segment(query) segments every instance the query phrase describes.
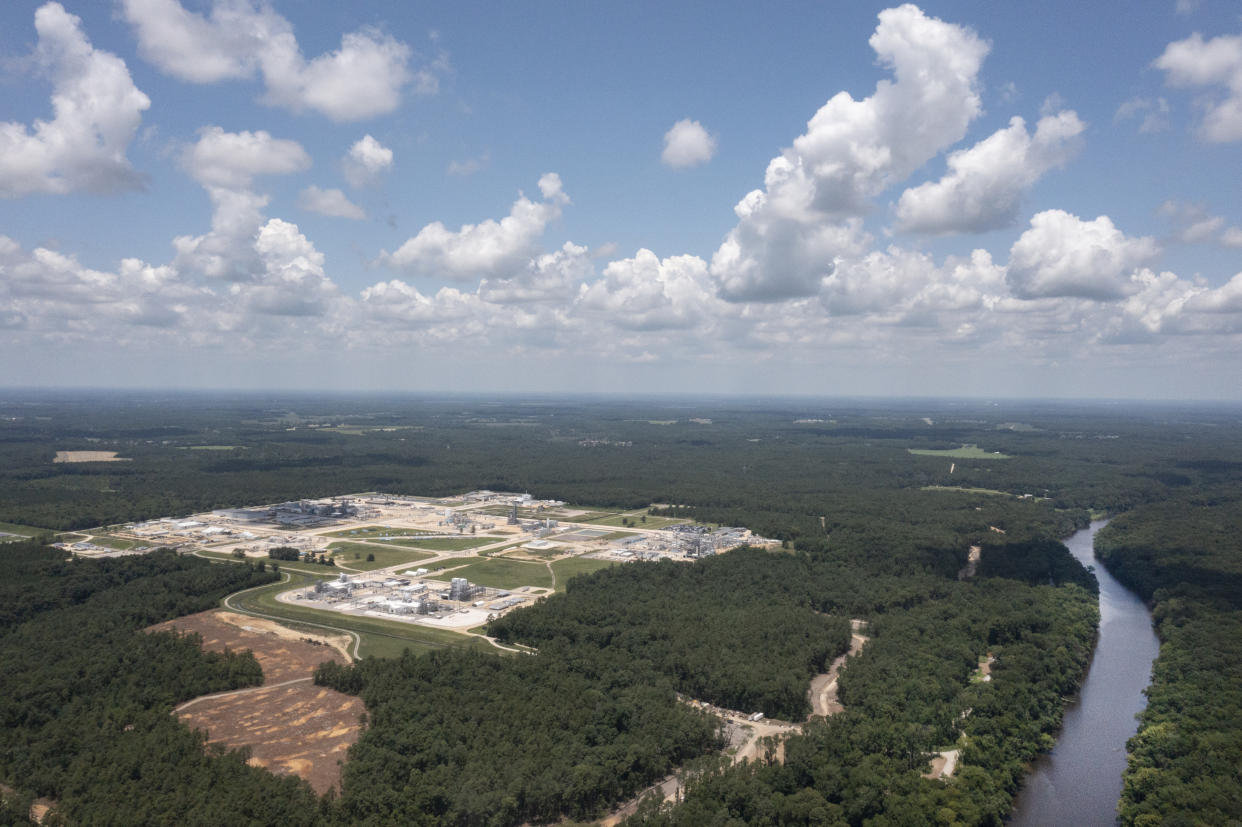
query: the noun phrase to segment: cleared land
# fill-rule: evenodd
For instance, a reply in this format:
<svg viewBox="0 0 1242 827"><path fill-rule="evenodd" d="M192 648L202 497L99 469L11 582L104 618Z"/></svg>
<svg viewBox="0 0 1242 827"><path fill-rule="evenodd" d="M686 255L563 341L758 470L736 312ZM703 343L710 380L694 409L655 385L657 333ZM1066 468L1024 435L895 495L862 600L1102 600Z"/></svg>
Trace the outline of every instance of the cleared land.
<svg viewBox="0 0 1242 827"><path fill-rule="evenodd" d="M944 491L977 494L992 496L1015 496L1008 492L992 489L969 487L943 486L937 485L931 485L927 486L923 486L921 490Z"/></svg>
<svg viewBox="0 0 1242 827"><path fill-rule="evenodd" d="M465 577L471 582L494 588L507 589L529 586L552 588L552 575L545 565L502 558L488 558L469 563L463 566L432 573L428 577L441 580L448 580L454 577Z"/></svg>
<svg viewBox="0 0 1242 827"><path fill-rule="evenodd" d="M306 779L320 795L340 784L340 763L358 735L364 706L359 698L311 684L314 667L325 660L348 662L345 653L347 636L320 636L294 631L261 619L218 610L184 617L158 625L151 630L173 629L201 634L204 648L215 650L251 650L264 670L264 686L202 697L183 704L177 713L190 727L206 730L210 742L251 749L251 763L281 774L294 774Z"/></svg>
<svg viewBox="0 0 1242 827"><path fill-rule="evenodd" d="M53 461L55 463L111 462L131 461L131 458L118 457L116 451L57 451Z"/></svg>
<svg viewBox="0 0 1242 827"><path fill-rule="evenodd" d="M429 552L383 546L377 544L344 542L330 544L328 548L340 566L363 571L370 571L376 569L405 564L410 564L435 556ZM367 557L372 555L375 559L368 561Z"/></svg>
<svg viewBox="0 0 1242 827"><path fill-rule="evenodd" d="M453 537L418 539L403 539L388 541L392 544L436 551L453 551L466 550L496 543L504 539L503 537L481 536L467 536L465 537Z"/></svg>
<svg viewBox="0 0 1242 827"><path fill-rule="evenodd" d="M418 528L400 528L385 526L365 526L353 529L346 529L324 533L324 537L335 537L358 540L374 540L380 538L396 537L403 538L442 533Z"/></svg>
<svg viewBox="0 0 1242 827"><path fill-rule="evenodd" d="M41 529L36 527L4 522L0 522L0 540L11 539L19 539L25 537L31 537L47 533L47 529Z"/></svg>
<svg viewBox="0 0 1242 827"><path fill-rule="evenodd" d="M967 444L955 449L919 449L907 448L908 452L913 455L968 459L981 459L994 460L1009 459L1013 457L997 452L991 452L980 449L977 445Z"/></svg>
<svg viewBox="0 0 1242 827"><path fill-rule="evenodd" d="M612 561L583 557L566 558L552 562L551 566L556 576L556 588L559 592L564 590L566 582L575 575L589 573L618 564Z"/></svg>

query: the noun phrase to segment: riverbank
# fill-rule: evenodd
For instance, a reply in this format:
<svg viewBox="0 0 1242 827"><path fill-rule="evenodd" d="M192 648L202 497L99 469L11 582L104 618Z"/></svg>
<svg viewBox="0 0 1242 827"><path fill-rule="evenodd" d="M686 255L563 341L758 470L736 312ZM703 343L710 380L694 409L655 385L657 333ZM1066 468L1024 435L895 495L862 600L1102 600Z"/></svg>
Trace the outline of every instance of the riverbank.
<svg viewBox="0 0 1242 827"><path fill-rule="evenodd" d="M1079 695L1067 709L1055 747L1035 764L1018 795L1008 824L1014 827L1046 827L1050 825L1113 825L1122 788L1122 773L1126 764L1126 741L1138 731L1135 717L1147 704L1143 691L1150 682L1152 664L1159 651L1150 613L1141 599L1095 562L1094 538L1107 521L1099 520L1072 535L1065 544L1083 565L1093 567L1099 583L1100 626L1096 647Z"/></svg>

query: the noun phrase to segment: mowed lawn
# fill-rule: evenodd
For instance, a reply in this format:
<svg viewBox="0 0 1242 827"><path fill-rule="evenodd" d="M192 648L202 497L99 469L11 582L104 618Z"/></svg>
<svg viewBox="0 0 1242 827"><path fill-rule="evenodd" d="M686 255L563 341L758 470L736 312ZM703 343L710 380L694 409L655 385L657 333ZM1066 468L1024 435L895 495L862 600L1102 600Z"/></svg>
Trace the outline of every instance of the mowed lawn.
<svg viewBox="0 0 1242 827"><path fill-rule="evenodd" d="M410 549L355 543L340 542L330 544L328 548L339 566L366 571L398 565L409 564L434 556L432 553ZM368 561L367 557L372 555L375 559Z"/></svg>
<svg viewBox="0 0 1242 827"><path fill-rule="evenodd" d="M328 537L361 540L368 540L380 537L409 537L440 533L416 528L399 528L384 526L365 526L354 529L345 529L326 533L322 536Z"/></svg>
<svg viewBox="0 0 1242 827"><path fill-rule="evenodd" d="M556 591L564 591L566 582L575 575L590 573L619 564L611 561L582 557L573 557L556 561L551 564L556 574Z"/></svg>
<svg viewBox="0 0 1242 827"><path fill-rule="evenodd" d="M505 539L504 537L491 537L464 536L460 537L452 537L416 539L404 539L385 541L394 545L406 546L435 551L450 551L465 550L495 543Z"/></svg>
<svg viewBox="0 0 1242 827"><path fill-rule="evenodd" d="M45 529L13 523L0 522L0 532L7 534L18 535L22 537L31 537L51 533L50 529Z"/></svg>
<svg viewBox="0 0 1242 827"><path fill-rule="evenodd" d="M475 561L449 571L438 572L428 576L437 579L447 581L455 577L465 577L472 583L498 589L511 589L527 586L550 588L552 584L552 576L545 565L502 558L480 558Z"/></svg>

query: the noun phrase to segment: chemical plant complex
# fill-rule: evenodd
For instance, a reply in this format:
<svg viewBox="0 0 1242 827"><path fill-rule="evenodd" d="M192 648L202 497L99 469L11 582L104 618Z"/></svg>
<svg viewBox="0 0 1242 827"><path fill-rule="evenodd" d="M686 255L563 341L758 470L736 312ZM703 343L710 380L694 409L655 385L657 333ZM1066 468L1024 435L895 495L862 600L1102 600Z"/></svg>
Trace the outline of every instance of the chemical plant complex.
<svg viewBox="0 0 1242 827"><path fill-rule="evenodd" d="M665 559L691 561L745 545L764 546L776 543L739 528L708 526L648 513L648 509L619 512L533 499L530 495L482 490L442 499L369 493L209 512L182 518L168 518L62 535L59 545L82 556L111 556L167 548L219 560L264 559L293 571L317 575L312 584L279 593L279 602L322 611L377 617L387 620L466 632L510 610L552 593L568 576L623 562Z"/></svg>

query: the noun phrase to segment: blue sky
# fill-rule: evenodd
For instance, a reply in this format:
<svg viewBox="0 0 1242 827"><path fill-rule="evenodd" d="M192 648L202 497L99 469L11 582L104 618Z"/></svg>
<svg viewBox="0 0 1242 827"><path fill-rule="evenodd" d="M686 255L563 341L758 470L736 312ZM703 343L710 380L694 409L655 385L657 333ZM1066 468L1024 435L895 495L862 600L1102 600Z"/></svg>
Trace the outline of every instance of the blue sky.
<svg viewBox="0 0 1242 827"><path fill-rule="evenodd" d="M1240 398L1242 210L1236 200L1242 144L1242 19L1228 5L1190 2L884 5L860 3L318 3L245 0L117 0L0 6L0 358L5 384L507 391L697 391L854 394Z"/></svg>

